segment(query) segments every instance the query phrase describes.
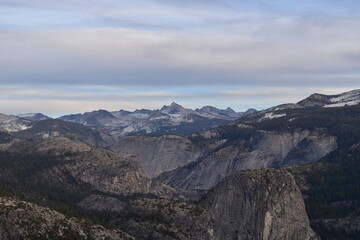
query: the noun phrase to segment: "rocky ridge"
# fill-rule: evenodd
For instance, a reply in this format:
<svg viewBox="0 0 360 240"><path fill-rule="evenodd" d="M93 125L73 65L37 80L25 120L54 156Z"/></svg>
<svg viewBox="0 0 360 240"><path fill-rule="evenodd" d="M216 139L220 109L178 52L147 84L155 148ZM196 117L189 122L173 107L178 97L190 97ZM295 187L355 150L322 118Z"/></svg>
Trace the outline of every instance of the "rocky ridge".
<svg viewBox="0 0 360 240"><path fill-rule="evenodd" d="M164 106L159 110L153 110L143 109L132 112L123 110L116 112L110 112L105 110L101 110L79 114L66 115L59 118L66 121L79 123L88 126L99 129L118 138L129 135L143 135L178 134L182 135L226 124L241 117L257 111L252 108L245 112L236 112L230 108L224 110L209 106L194 110L185 108L178 104L173 102L170 106Z"/></svg>

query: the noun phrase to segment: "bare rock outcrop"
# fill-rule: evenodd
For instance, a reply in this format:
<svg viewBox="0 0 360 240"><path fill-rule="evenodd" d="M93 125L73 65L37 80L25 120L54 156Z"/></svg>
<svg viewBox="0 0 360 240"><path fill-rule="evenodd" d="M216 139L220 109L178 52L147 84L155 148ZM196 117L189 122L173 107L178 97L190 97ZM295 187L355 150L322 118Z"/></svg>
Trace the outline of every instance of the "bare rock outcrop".
<svg viewBox="0 0 360 240"><path fill-rule="evenodd" d="M205 142L209 143L213 142L222 144L213 150L206 150L207 154L188 165L170 172L164 173L157 178L160 181L179 189L191 191L204 191L216 185L223 178L237 171L248 169L257 169L265 167L281 167L308 163L317 161L331 151L336 147L336 138L323 133L319 131L306 131L281 132L259 131L255 131L249 135L248 139L241 139L234 141L229 140L229 136L223 135L223 141L218 140L216 135Z"/></svg>
<svg viewBox="0 0 360 240"><path fill-rule="evenodd" d="M157 136L153 137L149 136L133 136L120 139L113 150L127 155L133 156L140 161L144 168L145 173L150 177L155 177L163 172L170 171L188 164L198 159L200 155L200 149L193 145L189 139L185 137L173 135L165 135L161 136Z"/></svg>
<svg viewBox="0 0 360 240"><path fill-rule="evenodd" d="M269 240L287 239L290 240L302 240L319 239L310 227L301 193L294 180L291 174L283 170L267 169L249 170L236 173L226 178L222 181L206 195L202 202L206 206L210 209L215 219L216 233L220 240L240 240L244 239Z"/></svg>

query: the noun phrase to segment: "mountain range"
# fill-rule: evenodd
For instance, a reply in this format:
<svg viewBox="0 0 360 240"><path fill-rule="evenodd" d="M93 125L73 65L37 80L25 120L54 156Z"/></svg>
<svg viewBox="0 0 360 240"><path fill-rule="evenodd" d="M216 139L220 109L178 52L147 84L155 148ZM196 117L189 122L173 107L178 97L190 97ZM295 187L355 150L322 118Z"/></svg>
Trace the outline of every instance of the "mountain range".
<svg viewBox="0 0 360 240"><path fill-rule="evenodd" d="M314 94L296 104L284 104L248 114L208 107L194 110L184 108L174 103L159 110L145 110L110 112L103 110L77 115L64 116L67 120L51 119L39 114L29 114L16 116L0 115L0 211L0 239L70 239L157 239L161 240L178 239L211 239L215 240L250 239L359 239L360 183L360 89L333 96ZM143 129L125 133L118 123L133 118L143 122L151 131L147 132ZM43 227L37 228L23 219L34 219ZM183 127L195 123L194 127L184 132ZM202 126L197 118L206 119L207 125ZM213 119L225 121L220 124L214 124Z"/></svg>
<svg viewBox="0 0 360 240"><path fill-rule="evenodd" d="M150 135L173 134L178 134L182 135L219 126L224 125L239 118L250 114L257 111L254 109L250 109L245 112L236 112L230 108L223 110L211 106L207 106L194 110L185 108L180 105L173 102L170 106L164 106L159 110L152 110L144 109L136 110L132 112L124 110L110 112L105 110L98 110L81 114L72 114L59 117L58 119L70 122L77 123L100 130L117 138L129 135ZM27 114L11 115L0 114L0 128L10 132L15 132L31 128L37 121L52 119L41 113L25 113Z"/></svg>
<svg viewBox="0 0 360 240"><path fill-rule="evenodd" d="M180 134L182 135L223 125L254 112L257 110L250 109L245 112L236 112L230 108L224 110L209 106L194 110L185 108L180 105L173 102L170 106L164 106L159 110L153 110L143 109L132 112L122 110L115 112L109 112L105 110L101 110L80 114L66 115L59 118L66 121L79 123L90 127L99 129L115 137L122 137L128 135L143 135Z"/></svg>

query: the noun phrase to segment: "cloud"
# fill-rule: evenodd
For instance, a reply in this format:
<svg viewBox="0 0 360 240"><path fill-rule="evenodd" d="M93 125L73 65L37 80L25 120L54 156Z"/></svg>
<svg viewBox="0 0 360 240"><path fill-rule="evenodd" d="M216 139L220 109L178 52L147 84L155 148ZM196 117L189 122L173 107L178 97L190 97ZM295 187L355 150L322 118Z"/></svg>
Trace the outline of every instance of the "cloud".
<svg viewBox="0 0 360 240"><path fill-rule="evenodd" d="M24 112L24 106L30 106L47 112L57 108L60 113L90 110L96 108L156 107L175 100L193 107L210 104L222 107L230 106L236 109L251 107L263 108L291 100L296 101L315 91L321 92L327 89L342 89L360 88L359 54L360 50L358 25L360 21L358 1L321 0L317 1L271 0L244 1L224 0L135 0L131 1L99 0L82 1L74 0L50 1L0 0L0 83L3 106L8 105L8 111ZM40 103L45 100L52 108ZM127 104L117 103L114 98ZM93 92L97 87L100 92ZM23 105L27 100L30 105ZM5 87L10 85L17 89ZM173 89L184 89L179 92Z"/></svg>
<svg viewBox="0 0 360 240"><path fill-rule="evenodd" d="M161 33L150 31L115 28L29 31L21 30L0 31L0 48L3 53L0 57L1 67L0 77L2 83L30 83L49 84L62 82L68 84L96 84L100 82L106 85L180 85L189 86L209 83L230 85L239 84L278 84L297 85L298 80L303 84L339 84L354 84L359 77L358 60L351 55L359 50L360 33L354 32L355 24L353 19L343 20L341 25L335 21L331 26L324 26L322 22L299 19L276 19L257 29L262 35L252 35L245 32L215 34L211 31L203 34L173 33L169 32ZM293 32L295 28L301 36L301 40L297 39L298 35Z"/></svg>

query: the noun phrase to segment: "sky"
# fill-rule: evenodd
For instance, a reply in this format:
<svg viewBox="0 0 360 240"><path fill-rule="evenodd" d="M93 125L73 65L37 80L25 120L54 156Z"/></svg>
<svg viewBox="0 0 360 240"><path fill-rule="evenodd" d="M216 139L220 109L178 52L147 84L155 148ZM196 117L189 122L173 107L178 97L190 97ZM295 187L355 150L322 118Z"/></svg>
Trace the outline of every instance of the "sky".
<svg viewBox="0 0 360 240"><path fill-rule="evenodd" d="M130 0L31 0L0 0L0 112L11 114L31 112L40 112L53 116L103 109L114 111L122 109L133 110L142 108L157 109L174 101L186 107L193 108L210 105L220 108L230 107L238 111L243 111L249 108L263 109L279 104L299 101L313 93L334 94L360 88L360 1L350 0L301 0Z"/></svg>

